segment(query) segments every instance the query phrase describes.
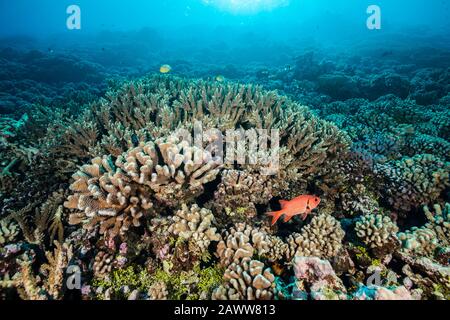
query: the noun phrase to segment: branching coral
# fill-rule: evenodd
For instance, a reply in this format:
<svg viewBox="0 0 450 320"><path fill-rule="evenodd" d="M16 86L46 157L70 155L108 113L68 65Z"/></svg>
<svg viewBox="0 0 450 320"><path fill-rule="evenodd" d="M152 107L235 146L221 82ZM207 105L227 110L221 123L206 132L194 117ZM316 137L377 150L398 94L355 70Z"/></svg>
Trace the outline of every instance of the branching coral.
<svg viewBox="0 0 450 320"><path fill-rule="evenodd" d="M209 245L213 241L218 241L221 239L214 226L215 219L211 211L207 209L198 207L198 205L194 205L188 208L186 204L183 204L181 209L176 212L174 216L153 219L150 229L155 235L155 237L168 237L175 240L175 245L181 241L186 242L190 255L205 259L208 252ZM160 254L159 258L164 258ZM166 250L169 250L168 246Z"/></svg>
<svg viewBox="0 0 450 320"><path fill-rule="evenodd" d="M287 254L289 260L295 256L304 256L308 257L313 256L321 258L329 259L337 255L342 247L342 241L345 235L345 233L341 227L339 221L327 214L321 214L312 218L310 223L303 228L300 233L292 233L287 240L289 247Z"/></svg>
<svg viewBox="0 0 450 320"><path fill-rule="evenodd" d="M251 226L244 223L238 223L223 235L223 240L219 242L216 252L216 256L220 259L221 264L226 267L233 263L239 264L239 261L245 258L251 258L255 255L266 258L270 260L275 261L281 257L286 252L287 247L280 239L275 236L270 235L263 229L251 227Z"/></svg>
<svg viewBox="0 0 450 320"><path fill-rule="evenodd" d="M257 260L252 260L248 257L244 257L240 262L233 262L226 270L224 276L226 283L223 285L218 287L213 293L212 298L215 300L270 300L274 297L275 277L270 268L265 268L264 263Z"/></svg>
<svg viewBox="0 0 450 320"><path fill-rule="evenodd" d="M397 234L402 243L403 249L407 252L412 252L421 255L433 255L438 246L447 247L450 245L449 238L450 240L450 204L446 203L444 208L437 204L434 207L434 212L431 212L427 205L424 207L424 211L428 220L428 221L423 227L414 227L410 230Z"/></svg>
<svg viewBox="0 0 450 320"><path fill-rule="evenodd" d="M55 241L55 249L53 253L47 251L46 255L48 263L41 265L41 273L45 275L46 280L45 281L44 287L50 296L54 299L60 299L62 295L63 291L62 289L64 284L63 281L65 277L65 272L72 258L73 254L73 247L70 243L65 243L61 244Z"/></svg>
<svg viewBox="0 0 450 320"><path fill-rule="evenodd" d="M174 223L169 227L168 231L177 236L189 241L189 248L200 256L202 252L207 251L211 241L220 241L220 236L216 231L217 228L213 227L214 217L210 211L206 209L201 209L196 205L194 205L189 209L184 203L182 209L177 212L173 219Z"/></svg>
<svg viewBox="0 0 450 320"><path fill-rule="evenodd" d="M148 293L149 300L167 300L168 296L168 292L167 287L165 283L161 281L157 282L155 282L149 289L147 295Z"/></svg>
<svg viewBox="0 0 450 320"><path fill-rule="evenodd" d="M19 228L17 224L13 222L10 222L5 219L4 220L0 220L0 245L5 245L14 241L18 235L19 233Z"/></svg>
<svg viewBox="0 0 450 320"><path fill-rule="evenodd" d="M217 188L212 205L217 212L224 214L226 218L236 221L244 221L248 222L257 215L255 205L268 203L273 196L272 181L268 175L252 174L245 171L233 170L225 170L222 174L222 180Z"/></svg>
<svg viewBox="0 0 450 320"><path fill-rule="evenodd" d="M41 264L38 277L35 274L32 266L33 260L25 254L23 259L20 262L20 272L13 277L14 283L22 299L29 300L38 300L61 299L64 292L63 285L66 269L68 266L73 254L73 249L71 244L67 243L61 244L55 241L55 247L54 252L48 251L46 253L47 263Z"/></svg>
<svg viewBox="0 0 450 320"><path fill-rule="evenodd" d="M84 211L72 215L72 223L79 223L83 219L89 220L86 226L89 228L101 223L100 233L106 233L113 238L118 235L123 237L131 226L137 227L141 225L141 218L149 215L155 203L163 203L170 206L175 206L181 201L188 201L203 192L203 185L213 180L218 173L217 167L219 163L206 151L190 147L184 142L178 142L173 140L165 141L160 140L155 143L149 142L138 147L130 150L118 158L114 164L111 157L96 158L92 161L92 165L85 165L74 176L75 181L71 186L71 190L77 192L64 204L67 208Z"/></svg>
<svg viewBox="0 0 450 320"><path fill-rule="evenodd" d="M367 287L362 285L354 295L353 300L417 300L404 286L389 288L377 286L371 286Z"/></svg>
<svg viewBox="0 0 450 320"><path fill-rule="evenodd" d="M408 211L412 208L435 201L450 183L449 175L450 169L450 163L442 161L438 158L432 155L423 154L415 156L411 158L405 157L400 160L374 166L376 173L386 180L386 184L381 191L385 194L387 199L392 206L399 210Z"/></svg>
<svg viewBox="0 0 450 320"><path fill-rule="evenodd" d="M398 233L398 228L396 224L394 224L388 216L384 216L380 214L369 214L361 217L359 221L356 222L355 230L357 235L368 247L373 248L380 248L392 242L394 237L395 239L397 231Z"/></svg>

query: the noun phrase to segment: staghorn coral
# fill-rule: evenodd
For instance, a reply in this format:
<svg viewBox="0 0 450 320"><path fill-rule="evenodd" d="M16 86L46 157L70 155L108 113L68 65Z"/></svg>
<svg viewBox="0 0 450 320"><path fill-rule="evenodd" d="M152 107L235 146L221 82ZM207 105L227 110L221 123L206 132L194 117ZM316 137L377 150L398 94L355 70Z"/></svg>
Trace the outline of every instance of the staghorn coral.
<svg viewBox="0 0 450 320"><path fill-rule="evenodd" d="M47 262L40 266L38 275L35 275L33 267L34 257L26 252L22 256L19 262L20 267L20 271L14 275L13 280L18 292L22 299L27 300L40 300L61 299L64 294L64 279L66 270L73 255L73 246L67 242L61 244L55 241L55 247L54 251L47 251L45 255Z"/></svg>
<svg viewBox="0 0 450 320"><path fill-rule="evenodd" d="M62 244L64 241L63 210L62 204L65 196L64 192L60 190L53 193L48 198L40 207L35 204L37 203L29 203L28 205L17 211L12 213L10 217L16 220L21 229L25 239L30 243L44 246L53 244L56 238Z"/></svg>
<svg viewBox="0 0 450 320"><path fill-rule="evenodd" d="M42 265L40 271L45 277L45 281L44 288L52 298L56 300L61 298L63 294L63 281L65 277L65 272L73 256L73 246L69 243L66 242L61 244L55 240L55 248L53 253L49 252L46 252L46 256L48 263Z"/></svg>
<svg viewBox="0 0 450 320"><path fill-rule="evenodd" d="M240 261L231 263L225 271L224 276L226 283L215 289L212 295L212 300L269 300L274 297L275 277L270 268L265 268L264 263L257 260L252 260L247 256Z"/></svg>
<svg viewBox="0 0 450 320"><path fill-rule="evenodd" d="M21 298L25 300L48 300L48 296L43 292L40 291L38 281L35 277L33 273L32 266L32 261L28 260L25 260L20 262L20 273L14 276L14 286L16 287Z"/></svg>
<svg viewBox="0 0 450 320"><path fill-rule="evenodd" d="M405 157L400 160L376 165L375 172L384 179L386 183L381 191L384 193L390 205L399 210L408 211L412 208L435 201L440 195L450 184L449 174L450 170L450 163L443 161L432 155L425 154L415 156L411 158Z"/></svg>
<svg viewBox="0 0 450 320"><path fill-rule="evenodd" d="M341 227L339 221L327 214L321 214L314 217L309 224L304 227L299 233L292 233L287 239L287 241L289 248L286 255L289 260L296 256L304 256L308 257L313 256L321 258L329 259L337 255L342 247L342 241L345 235L345 233Z"/></svg>
<svg viewBox="0 0 450 320"><path fill-rule="evenodd" d="M355 230L357 235L368 247L373 248L380 248L390 243L396 236L397 231L398 233L398 228L396 224L394 224L388 216L384 216L380 214L370 214L361 217L356 223Z"/></svg>

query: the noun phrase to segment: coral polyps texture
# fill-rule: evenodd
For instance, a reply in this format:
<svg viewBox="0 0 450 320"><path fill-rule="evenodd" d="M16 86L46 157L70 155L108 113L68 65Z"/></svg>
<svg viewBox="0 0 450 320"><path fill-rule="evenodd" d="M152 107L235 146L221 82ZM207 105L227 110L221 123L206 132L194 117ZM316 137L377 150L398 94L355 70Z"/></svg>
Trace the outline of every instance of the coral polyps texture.
<svg viewBox="0 0 450 320"><path fill-rule="evenodd" d="M258 86L161 76L148 77L112 86L103 98L82 107L75 113L38 106L32 116L2 121L0 182L2 207L0 218L0 296L5 299L64 299L73 297L73 291L66 286L66 275L76 269L81 275L79 291L82 299L184 299L241 299L256 300L279 299L448 299L450 290L449 273L449 204L445 204L449 185L449 166L444 138L432 139L435 152L403 154L406 145L422 146L430 135L412 136L394 126L393 121L408 122L408 113L397 119L387 114L395 109L393 100L369 102L390 112L372 112L361 107L354 116L358 123L330 122L290 98ZM298 217L271 226L267 213L280 210L281 200L290 200L300 195L315 195L321 202L304 220ZM403 78L373 79L373 86L383 86L384 81L395 82L401 92L405 90ZM332 79L321 77L321 88L331 94ZM445 131L445 123L436 115L434 122L440 123L439 132ZM261 140L268 148L249 149ZM406 138L401 145L395 138L401 134ZM338 106L326 105L324 109L336 111Z"/></svg>
<svg viewBox="0 0 450 320"><path fill-rule="evenodd" d="M203 185L214 180L219 172L219 161L212 158L210 153L195 147L189 147L186 142L159 140L155 143L151 142L143 143L138 147L129 150L117 158L115 162L109 157L97 158L93 160L91 165L84 165L73 177L76 181L69 187L75 194L70 196L65 204L66 208L82 211L71 215L71 223L76 224L85 219L89 220L88 225L100 224L100 233L104 234L107 230L111 239L118 235L124 236L130 227L137 227L141 225L140 220L158 209L153 207L157 205L164 207L176 207L179 203L188 202L203 192Z"/></svg>

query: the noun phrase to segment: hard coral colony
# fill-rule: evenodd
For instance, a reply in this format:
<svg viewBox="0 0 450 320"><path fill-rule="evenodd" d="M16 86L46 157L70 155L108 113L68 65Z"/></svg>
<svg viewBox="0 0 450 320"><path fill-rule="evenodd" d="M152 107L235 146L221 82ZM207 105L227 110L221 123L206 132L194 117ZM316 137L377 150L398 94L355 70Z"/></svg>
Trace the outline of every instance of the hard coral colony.
<svg viewBox="0 0 450 320"><path fill-rule="evenodd" d="M405 132L405 119L395 118L391 101L361 101L353 112L327 104L312 111L290 98L254 85L239 85L232 82L191 80L165 75L154 75L112 87L105 97L83 107L83 112L75 115L61 109L38 107L32 115L20 120L1 119L2 172L0 178L2 208L0 224L0 294L3 299L63 299L75 295L68 285L69 270L79 270L81 299L265 299L449 299L450 288L449 247L450 223L450 204L445 202L449 188L449 169L448 152L448 118L428 115L441 126L423 129L421 135ZM197 123L225 134L230 130L276 129L279 133L279 167L275 174L267 174L262 167L248 163L219 161L214 150L206 147L217 137L206 133L198 146L173 134L182 131L193 132ZM267 212L280 210L278 199L295 200L280 202L287 217L272 226ZM422 139L431 139L439 148L420 154ZM404 139L401 146L390 147L399 131ZM413 226L407 225L416 217L422 217L424 223ZM404 145L414 145L418 152L406 154ZM378 108L386 111L375 118L370 112ZM432 137L430 130L439 130L443 138ZM317 82L324 87L328 85L325 78ZM379 282L370 281L377 273ZM416 109L407 101L406 108Z"/></svg>

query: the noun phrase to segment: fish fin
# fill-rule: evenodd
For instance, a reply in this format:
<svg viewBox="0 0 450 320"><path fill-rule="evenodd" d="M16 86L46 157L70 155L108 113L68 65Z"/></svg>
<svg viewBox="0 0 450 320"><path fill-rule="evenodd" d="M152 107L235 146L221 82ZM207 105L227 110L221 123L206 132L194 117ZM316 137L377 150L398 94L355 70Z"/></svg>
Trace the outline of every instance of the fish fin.
<svg viewBox="0 0 450 320"><path fill-rule="evenodd" d="M284 200L279 200L279 202L281 206L282 209L284 209L289 202L290 201Z"/></svg>
<svg viewBox="0 0 450 320"><path fill-rule="evenodd" d="M293 217L292 215L285 215L284 220L284 222L286 222L290 221Z"/></svg>
<svg viewBox="0 0 450 320"><path fill-rule="evenodd" d="M268 212L267 215L272 217L272 221L271 224L272 226L275 225L278 220L284 213L282 210L280 211L272 212Z"/></svg>
<svg viewBox="0 0 450 320"><path fill-rule="evenodd" d="M307 212L303 213L301 217L303 221L306 220L306 219L309 213L310 215L311 211L305 211Z"/></svg>

